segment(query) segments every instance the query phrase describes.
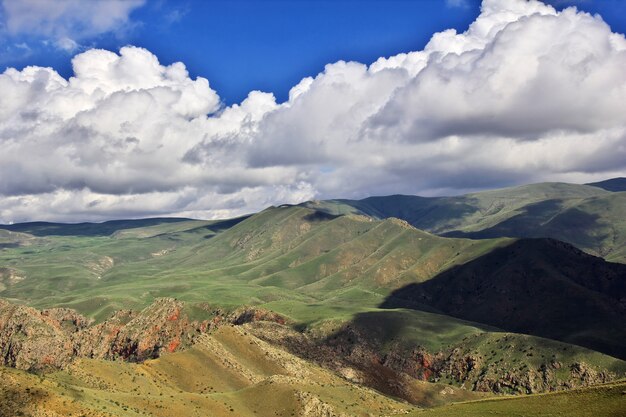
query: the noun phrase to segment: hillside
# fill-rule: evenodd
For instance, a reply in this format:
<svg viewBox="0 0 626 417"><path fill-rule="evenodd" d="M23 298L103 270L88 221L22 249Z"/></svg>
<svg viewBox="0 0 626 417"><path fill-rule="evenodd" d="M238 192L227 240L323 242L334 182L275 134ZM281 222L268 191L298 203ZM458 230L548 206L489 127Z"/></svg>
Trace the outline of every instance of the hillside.
<svg viewBox="0 0 626 417"><path fill-rule="evenodd" d="M601 256L610 261L626 263L626 193L607 191L598 186L557 183L540 183L498 190L493 190L453 197L388 196L384 197L372 197L361 200L335 200L308 202L303 205L334 214L347 213L358 213L380 219L395 217L403 219L417 228L443 236L482 239L505 237L530 238L546 237L568 242L593 255ZM606 184L619 184L619 179L609 180Z"/></svg>
<svg viewBox="0 0 626 417"><path fill-rule="evenodd" d="M87 359L139 363L192 349L209 335L234 325L242 331L283 349L316 366L320 366L348 380L417 405L431 407L449 402L477 398L489 393L528 393L567 389L610 381L626 373L626 362L579 347L529 336L501 332L497 329L436 314L409 310L370 310L355 315L351 321L328 320L305 331L299 330L299 323L269 310L243 307L230 312L207 304L194 305L169 298L157 300L142 311L120 310L102 323L95 323L73 310L56 308L39 311L32 308L4 302L0 303L0 365L45 374L71 369L78 360ZM436 394L443 390L445 395Z"/></svg>
<svg viewBox="0 0 626 417"><path fill-rule="evenodd" d="M80 359L64 370L39 376L0 366L0 415L127 416L205 416L210 409L210 416L307 416L314 417L323 415L348 416L391 415L416 409L410 405L386 397L372 390L347 381L325 370L274 347L238 328L226 326L202 336L192 348L138 364L94 359Z"/></svg>
<svg viewBox="0 0 626 417"><path fill-rule="evenodd" d="M155 234L154 226L117 231L111 236L47 236L39 245L8 249L0 253L0 262L8 268L19 268L25 278L1 293L6 298L26 301L39 308L58 306L74 308L100 320L119 308L143 308L155 297L175 296L188 301L202 302L217 299L223 307L283 302L314 303L335 297L340 304L374 307L392 290L410 282L426 280L452 265L466 262L505 242L499 240L477 241L443 238L417 230L402 221L391 219L377 221L361 216L331 216L303 207L279 207L266 210L239 222L207 224L198 221L196 228L188 222L177 223L181 229ZM337 312L319 309L318 319Z"/></svg>
<svg viewBox="0 0 626 417"><path fill-rule="evenodd" d="M430 416L435 417L478 417L491 416L508 417L521 414L525 417L555 417L565 415L575 417L622 417L626 416L625 398L626 382L621 382L567 392L538 395L519 398L511 398L477 401L451 405L434 409L418 411L407 414L412 417Z"/></svg>
<svg viewBox="0 0 626 417"><path fill-rule="evenodd" d="M225 329L206 338L193 349L140 364L130 364L86 359L76 362L70 369L41 377L13 369L0 367L0 415L18 415L31 416L54 413L58 415L99 417L148 415L161 417L206 415L206 410L211 410L211 416L301 416L308 417L329 416L374 416L393 415L402 416L481 417L487 415L507 417L518 414L522 410L525 417L552 417L562 415L577 417L620 417L624 415L623 399L626 382L609 384L565 392L521 397L471 401L425 409L417 409L345 380L266 344L260 340L235 329ZM441 386L429 394L441 397L454 396L454 390Z"/></svg>
<svg viewBox="0 0 626 417"><path fill-rule="evenodd" d="M567 244L551 240L537 239L533 240L520 240L467 263L450 269L426 282L411 284L393 292L382 306L392 308L400 306L419 308L424 305L457 317L493 325L511 331L542 336L584 346L626 359L626 330L623 325L626 320L626 265L608 263L601 259L583 253Z"/></svg>
<svg viewBox="0 0 626 417"><path fill-rule="evenodd" d="M604 189L608 191L615 192L621 192L626 191L626 178L622 177L614 178L598 182L585 184L592 186Z"/></svg>
<svg viewBox="0 0 626 417"><path fill-rule="evenodd" d="M300 206L273 207L249 217L219 222L183 220L158 224L129 221L127 229L112 228L105 223L101 232L92 224L89 234L78 228L72 236L61 224L31 245L6 248L0 253L0 262L12 271L19 271L20 280L8 281L0 297L39 308L72 308L100 329L123 326L134 317L123 311L149 309L156 297L175 297L185 304L180 310L189 323L201 323L230 315L245 305L280 314L288 325L280 327L255 326L255 335L316 364L339 373L346 366L356 370L362 383L395 397L422 402L410 387L416 381L440 382L477 391L516 393L540 392L613 380L626 372L625 362L572 344L585 342L585 338L566 339L555 333L547 336L567 340L571 344L562 344L537 337L507 333L501 329L545 335L532 329L512 329L534 313L538 304L550 305L561 278L573 269L596 265L600 260L572 250L563 258L572 261L550 265L546 293L533 293L536 301L523 306L523 311L513 324L499 323L492 328L490 318L479 317L465 321L443 314L446 306L423 303L416 310L379 308L392 292L416 283L435 282L449 271L485 261L492 254L515 243L510 239L471 240L441 237L416 229L403 220L391 218L382 220L355 214L339 215ZM173 340L158 333L149 337L143 355L125 341L142 340L144 332L124 330L122 342L102 345L97 357L130 359L160 356ZM620 346L622 326L608 312L615 303L591 311L598 318L612 317L594 336L605 344L592 345L605 352ZM595 303L598 299L590 289L562 299L565 304L571 301ZM528 264L542 259L542 252L531 247L523 247ZM178 330L180 350L194 343L195 338L182 337L187 332ZM505 340L517 347L502 355L492 353L505 346ZM491 301L499 298L485 286L482 296ZM395 375L390 381L402 381L391 385L376 375ZM21 333L14 333L7 345L15 347ZM587 285L604 285L604 281L593 276ZM160 320L158 316L138 322L142 323ZM613 270L602 262L600 271ZM191 326L191 335L203 326ZM126 317L115 326L116 317ZM592 324L582 321L587 330Z"/></svg>

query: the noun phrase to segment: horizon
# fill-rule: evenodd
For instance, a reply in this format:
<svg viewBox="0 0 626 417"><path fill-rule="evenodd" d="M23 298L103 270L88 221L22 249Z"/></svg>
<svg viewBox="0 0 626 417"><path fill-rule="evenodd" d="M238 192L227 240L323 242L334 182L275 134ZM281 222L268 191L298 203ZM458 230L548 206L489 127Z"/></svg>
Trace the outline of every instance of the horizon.
<svg viewBox="0 0 626 417"><path fill-rule="evenodd" d="M7 224L0 223L0 227L34 223L59 224L69 225L90 224L101 224L110 222L125 221L133 221L157 219L178 219L182 221L190 220L195 221L218 221L229 220L239 218L250 217L260 212L274 207L293 206L297 206L308 202L323 201L330 201L345 200L340 197L333 197L323 200L307 200L296 203L277 203L263 208L257 211L240 214L234 217L216 218L196 218L190 217L166 216L139 217L117 218L104 219L99 221L61 222L38 220L31 220L23 222L5 223ZM400 196L432 198L461 197L471 193L442 196L424 196L408 194L369 195L362 199ZM554 182L542 182L540 183L522 184L510 187L506 187L497 189L485 189L481 191L494 191L525 186L554 183L555 184L581 185L594 186L593 183L580 184L578 183ZM597 183L601 183L616 180L626 180L626 177L615 177L597 181Z"/></svg>
<svg viewBox="0 0 626 417"><path fill-rule="evenodd" d="M0 10L0 63L5 69L0 78L4 94L0 101L0 224L40 220L56 222L98 222L114 219L169 217L223 219L256 212L267 206L337 198L355 199L391 194L443 196L542 182L588 183L626 175L626 119L621 109L626 99L626 17L626 3L617 1L459 0L412 2L353 1L249 2L100 1L79 12L73 0L50 2L2 0Z"/></svg>

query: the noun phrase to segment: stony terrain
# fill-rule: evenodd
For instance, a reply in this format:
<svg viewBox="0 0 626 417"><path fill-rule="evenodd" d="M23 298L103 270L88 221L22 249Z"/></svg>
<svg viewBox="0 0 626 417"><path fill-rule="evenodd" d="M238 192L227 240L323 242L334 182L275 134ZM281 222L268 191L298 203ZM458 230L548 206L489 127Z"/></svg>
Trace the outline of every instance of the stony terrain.
<svg viewBox="0 0 626 417"><path fill-rule="evenodd" d="M138 363L201 344L216 352L220 349L206 335L223 326L239 326L274 346L281 346L295 355L333 371L347 380L364 385L417 404L435 405L438 401L425 402L422 397L424 389L418 382L451 382L470 391L502 393L529 393L568 389L612 381L621 376L613 365L603 368L567 357L543 357L534 367L512 356L504 356L498 361L473 349L475 345L493 344L498 351L513 349L526 352L534 349L534 340L520 335L503 333L497 338L487 333L474 335L469 342L440 351L432 351L422 346L407 347L397 343L385 347L384 334L365 319L347 324L331 334L320 330L302 333L292 328L284 317L272 312L256 308L241 308L228 313L218 309L207 309L207 320L193 321L186 315L184 302L163 297L142 311L119 311L103 322L96 324L71 309L50 309L39 311L35 309L2 301L0 305L0 352L4 366L30 371L47 372L71 367L76 360L82 358L125 361ZM472 397L450 386L447 399ZM235 365L238 358L221 353L221 358ZM552 341L551 351L570 348Z"/></svg>
<svg viewBox="0 0 626 417"><path fill-rule="evenodd" d="M67 368L76 358L86 358L138 362L159 357L162 353L171 353L193 345L198 337L221 324L229 323L240 324L257 320L273 320L284 323L283 319L277 314L257 309L238 309L225 316L220 310L207 311L207 317L213 317L202 321L191 321L183 311L184 303L171 298L160 298L142 311L120 310L103 322L96 324L74 310L63 308L39 310L0 299L0 356L3 365L29 371L41 371Z"/></svg>
<svg viewBox="0 0 626 417"><path fill-rule="evenodd" d="M194 346L181 352L165 354L159 358L136 363L90 359L77 359L63 370L38 376L11 368L0 367L0 394L4 400L0 404L0 415L47 416L136 416L140 415L163 416L205 416L210 409L210 416L277 416L342 417L404 414L417 408L384 396L375 391L353 383L273 346L253 336L240 327L224 325L198 337Z"/></svg>

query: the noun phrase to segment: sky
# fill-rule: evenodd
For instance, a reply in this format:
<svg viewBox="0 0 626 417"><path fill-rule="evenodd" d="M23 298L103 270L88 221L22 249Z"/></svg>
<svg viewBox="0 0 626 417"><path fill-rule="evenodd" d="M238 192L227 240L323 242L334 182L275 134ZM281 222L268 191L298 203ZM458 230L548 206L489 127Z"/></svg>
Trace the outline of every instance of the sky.
<svg viewBox="0 0 626 417"><path fill-rule="evenodd" d="M541 181L587 182L626 175L626 4L621 0L436 0L408 1L307 0L277 1L59 0L0 0L0 223L42 220L74 222L157 216L224 218L257 211L271 205L327 198L354 198L392 194L447 195Z"/></svg>

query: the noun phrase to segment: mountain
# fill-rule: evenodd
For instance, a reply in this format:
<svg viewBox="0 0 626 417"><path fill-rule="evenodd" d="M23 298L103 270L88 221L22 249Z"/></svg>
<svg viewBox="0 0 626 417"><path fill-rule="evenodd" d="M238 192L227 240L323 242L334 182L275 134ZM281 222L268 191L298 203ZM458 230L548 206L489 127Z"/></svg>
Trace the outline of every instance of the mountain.
<svg viewBox="0 0 626 417"><path fill-rule="evenodd" d="M81 224L30 223L0 226L0 353L3 375L28 386L31 392L15 390L16 384L0 385L27 413L35 413L29 404L70 404L88 415L106 406L106 412L167 415L179 401L187 404L191 416L201 404L216 412L269 415L259 405L273 385L287 396L280 415L357 415L368 412L378 415L414 410L396 398L421 407L439 407L450 402L473 400L496 394L524 394L566 390L615 381L626 376L625 332L626 266L610 262L563 242L545 238L510 238L503 230L559 233L588 247L610 240L608 258L621 256L622 195L591 186L549 183L447 198L429 198L405 196L375 197L359 201L335 200L272 207L250 216L218 221L179 219L149 219ZM287 355L295 366L333 377L305 381L293 368L286 373L263 359L267 355ZM202 342L226 361L211 371L237 382L210 393L205 389L218 383L201 367L217 359L203 351ZM388 401L388 411L362 406L361 388L376 391L372 401ZM151 401L141 402L126 379L140 380L147 372L153 381L140 393ZM161 393L172 401L164 410L150 406ZM42 373L40 380L15 369ZM262 343L263 353L246 350ZM421 230L410 223L425 225L430 231ZM174 367L187 370L183 378ZM603 228L615 229L609 237Z"/></svg>
<svg viewBox="0 0 626 417"><path fill-rule="evenodd" d="M0 229L17 232L28 233L37 236L49 236L53 235L60 236L106 236L111 234L118 230L143 227L188 221L191 219L179 218L146 218L148 219L126 220L115 220L98 223L91 223L87 222L81 223L65 223L35 222L19 223L8 225L0 225Z"/></svg>
<svg viewBox="0 0 626 417"><path fill-rule="evenodd" d="M545 237L565 241L591 254L603 257L609 261L626 263L626 193L611 192L595 186L558 183L542 183L497 190L493 190L453 197L424 197L399 195L382 197L372 197L361 200L333 200L308 202L303 205L333 214L348 213L357 213L380 219L395 217L403 219L419 229L444 236L480 239L504 237L531 238Z"/></svg>
<svg viewBox="0 0 626 417"><path fill-rule="evenodd" d="M456 317L493 325L510 331L536 335L588 347L617 357L626 358L626 329L623 325L626 321L626 265L608 263L602 259L588 255L567 244L558 241L545 239L518 240L506 247L498 248L486 255L459 266L454 267L423 283L414 283L393 292L382 306L391 308L419 306L426 305Z"/></svg>
<svg viewBox="0 0 626 417"><path fill-rule="evenodd" d="M622 177L618 177L620 178L615 178L593 183L585 184L592 186L597 187L613 192L621 192L626 191L626 178Z"/></svg>
<svg viewBox="0 0 626 417"><path fill-rule="evenodd" d="M427 279L443 269L485 253L506 240L475 241L443 238L420 231L397 219L374 220L363 216L332 216L310 209L294 206L271 208L245 219L228 223L176 222L177 230L170 224L159 226L161 232L155 232L155 226L118 230L111 236L47 236L38 244L0 252L0 263L17 271L24 279L3 291L3 297L27 301L40 308L59 306L74 308L97 319L103 319L115 310L122 308L143 308L149 304L152 297L173 296L192 301L220 299L222 305L235 307L245 304L313 303L332 298L350 305L362 303L363 298L370 300L367 305L375 306L393 289L417 280Z"/></svg>

